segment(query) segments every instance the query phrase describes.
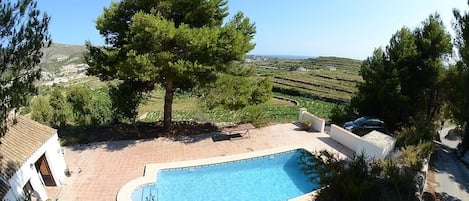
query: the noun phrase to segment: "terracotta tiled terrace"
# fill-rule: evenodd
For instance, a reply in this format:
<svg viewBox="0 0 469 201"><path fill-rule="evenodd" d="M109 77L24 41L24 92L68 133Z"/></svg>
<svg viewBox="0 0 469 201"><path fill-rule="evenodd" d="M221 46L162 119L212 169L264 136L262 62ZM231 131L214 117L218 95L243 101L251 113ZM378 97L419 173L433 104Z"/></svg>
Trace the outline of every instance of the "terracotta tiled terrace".
<svg viewBox="0 0 469 201"><path fill-rule="evenodd" d="M296 124L279 124L249 131L251 137L234 140L218 141L214 142L209 134L196 136L191 138L177 139L159 138L155 139L131 141L120 141L97 143L86 145L65 147L65 158L69 168L72 172L71 176L65 179L55 196L51 195L52 200L75 201L112 201L116 199L116 194L125 183L143 175L145 164L198 159L244 153L287 146L304 145L311 146L318 150L325 149L336 152L342 156L351 156L352 151L332 140L327 134L302 131Z"/></svg>

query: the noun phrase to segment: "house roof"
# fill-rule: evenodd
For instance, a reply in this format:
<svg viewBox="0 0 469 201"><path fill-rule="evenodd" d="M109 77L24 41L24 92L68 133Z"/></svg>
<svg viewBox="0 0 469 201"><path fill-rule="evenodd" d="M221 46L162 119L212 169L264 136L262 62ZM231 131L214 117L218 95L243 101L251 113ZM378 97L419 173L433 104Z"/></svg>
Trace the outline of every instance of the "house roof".
<svg viewBox="0 0 469 201"><path fill-rule="evenodd" d="M384 148L385 148L393 144L394 144L395 140L394 138L388 135L387 135L375 130L374 130L369 133L361 137L362 139L379 147Z"/></svg>
<svg viewBox="0 0 469 201"><path fill-rule="evenodd" d="M7 131L4 136L0 138L0 175L7 179L11 178L15 173L32 155L38 149L48 140L54 135L56 134L56 130L47 126L21 116L17 116L15 121L9 122Z"/></svg>

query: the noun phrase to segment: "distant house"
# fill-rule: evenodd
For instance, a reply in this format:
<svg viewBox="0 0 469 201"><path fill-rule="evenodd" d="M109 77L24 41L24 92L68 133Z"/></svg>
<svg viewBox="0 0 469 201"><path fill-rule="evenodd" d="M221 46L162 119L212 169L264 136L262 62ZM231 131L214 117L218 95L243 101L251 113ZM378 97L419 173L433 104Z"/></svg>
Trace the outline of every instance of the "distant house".
<svg viewBox="0 0 469 201"><path fill-rule="evenodd" d="M57 63L58 62L62 62L68 59L70 57L66 56L64 56L56 58Z"/></svg>
<svg viewBox="0 0 469 201"><path fill-rule="evenodd" d="M65 174L66 165L56 130L21 116L17 116L15 123L9 121L7 134L0 138L0 199L4 201L15 201L22 197L24 192L33 192L36 198L43 200L49 199L45 188L51 188L60 186Z"/></svg>
<svg viewBox="0 0 469 201"><path fill-rule="evenodd" d="M304 72L307 71L305 68L300 66L300 68L299 66L296 70L300 72Z"/></svg>
<svg viewBox="0 0 469 201"><path fill-rule="evenodd" d="M335 71L338 69L336 67L332 66L327 66L323 69L330 71Z"/></svg>

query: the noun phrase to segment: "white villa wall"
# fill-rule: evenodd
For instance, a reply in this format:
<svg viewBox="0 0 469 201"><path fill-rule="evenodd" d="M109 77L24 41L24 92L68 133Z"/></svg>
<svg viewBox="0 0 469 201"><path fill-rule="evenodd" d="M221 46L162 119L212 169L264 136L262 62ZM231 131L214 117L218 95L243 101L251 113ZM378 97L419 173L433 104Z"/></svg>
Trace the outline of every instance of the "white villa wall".
<svg viewBox="0 0 469 201"><path fill-rule="evenodd" d="M330 131L329 136L336 141L352 150L357 154L364 153L368 157L376 159L383 159L390 154L390 153L394 148L395 144L395 140L391 140L392 142L381 146L374 144L355 134L349 131L348 131L341 127L333 124ZM383 135L385 134L380 134Z"/></svg>
<svg viewBox="0 0 469 201"><path fill-rule="evenodd" d="M6 201L15 201L22 195L23 191L23 187L27 182L29 180L33 188L39 195L42 200L46 200L48 197L42 182L42 178L40 174L36 169L34 164L44 153L45 155L54 179L57 186L61 186L61 181L64 179L65 175L66 164L64 159L63 152L60 146L58 136L59 135L55 134L33 154L9 180L9 185L12 187L3 200Z"/></svg>
<svg viewBox="0 0 469 201"><path fill-rule="evenodd" d="M382 155L385 157L391 154L392 151L394 150L396 141L395 139L393 142L386 147L385 148L383 151Z"/></svg>
<svg viewBox="0 0 469 201"><path fill-rule="evenodd" d="M325 120L322 119L308 112L307 112L306 108L300 108L299 115L299 122L303 122L307 120L307 121L311 122L311 130L317 131L323 133L324 131L325 124Z"/></svg>
<svg viewBox="0 0 469 201"><path fill-rule="evenodd" d="M382 154L384 153L384 150L381 148L369 142L362 140L361 139L357 145L357 149L354 151L358 154L363 153L368 157L370 157L378 160L379 159L385 159L383 158L387 155Z"/></svg>
<svg viewBox="0 0 469 201"><path fill-rule="evenodd" d="M358 136L332 123L329 135L331 136L331 138L352 150L357 151L357 147L361 140L362 139Z"/></svg>

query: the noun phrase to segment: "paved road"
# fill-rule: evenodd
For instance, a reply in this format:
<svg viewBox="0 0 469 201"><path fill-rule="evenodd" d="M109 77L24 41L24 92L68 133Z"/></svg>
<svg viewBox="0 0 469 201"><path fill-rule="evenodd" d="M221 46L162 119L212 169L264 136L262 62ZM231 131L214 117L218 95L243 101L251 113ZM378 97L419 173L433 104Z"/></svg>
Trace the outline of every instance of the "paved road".
<svg viewBox="0 0 469 201"><path fill-rule="evenodd" d="M439 147L436 152L436 153L432 159L431 166L427 176L427 191L436 193L441 200L450 201L469 201L469 170L456 156L452 148L456 146L459 139L452 136L446 136L446 134L451 128L443 129L441 135L440 134L442 143L448 147Z"/></svg>
<svg viewBox="0 0 469 201"><path fill-rule="evenodd" d="M432 185L435 193L439 193L443 200L454 201L452 200L469 201L469 169L462 164L454 153L450 150L441 148L442 149L438 149L434 159L432 162L431 167L432 167L428 177L429 185Z"/></svg>

